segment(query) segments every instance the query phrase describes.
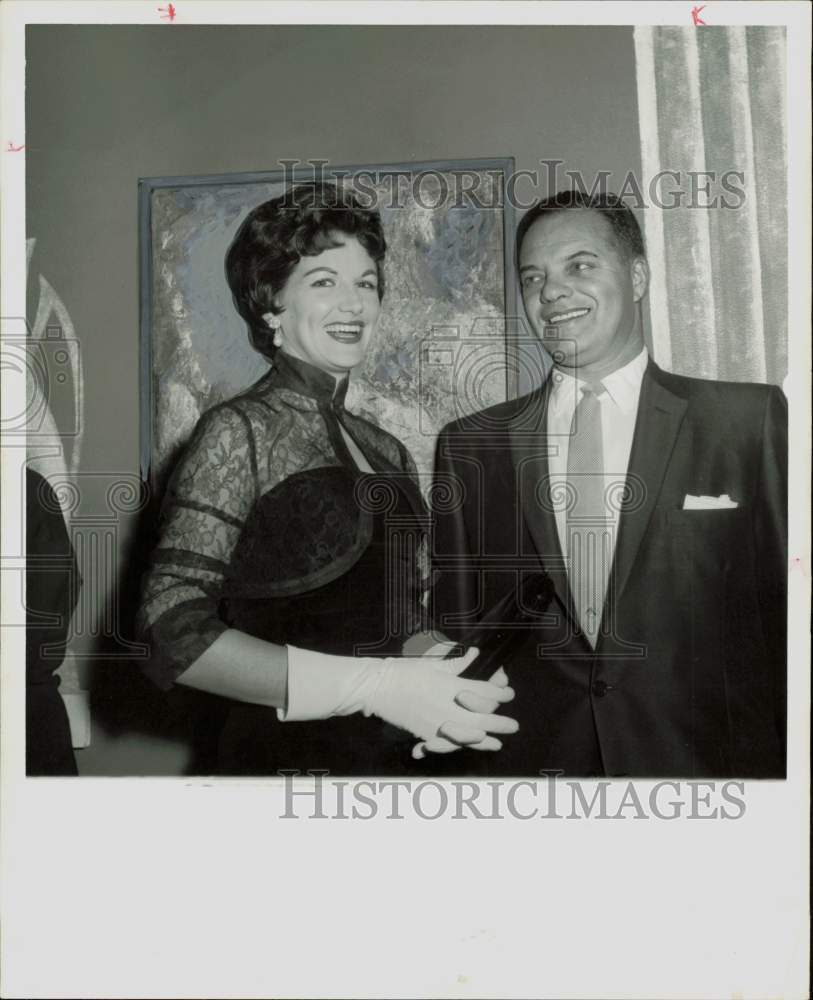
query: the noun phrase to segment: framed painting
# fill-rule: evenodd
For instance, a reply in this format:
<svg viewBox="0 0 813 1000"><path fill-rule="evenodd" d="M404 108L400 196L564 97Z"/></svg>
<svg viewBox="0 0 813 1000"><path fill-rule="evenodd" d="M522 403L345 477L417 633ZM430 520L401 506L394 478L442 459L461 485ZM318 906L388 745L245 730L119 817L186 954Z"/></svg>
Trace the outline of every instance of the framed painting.
<svg viewBox="0 0 813 1000"><path fill-rule="evenodd" d="M388 246L385 264L386 294L374 344L351 380L347 407L385 428L403 442L415 458L423 483L428 485L437 433L447 421L517 394L522 350L513 251L515 227L514 210L504 197L505 182L514 169L513 158L333 168L327 169L317 160L303 170L288 163L277 172L141 179L139 188L141 349L141 473L153 490L160 493L168 473L203 411L251 386L267 369L268 362L250 346L244 324L234 308L224 272L224 256L242 220L257 204L283 193L290 184L319 179L352 186L361 203L379 210Z"/></svg>

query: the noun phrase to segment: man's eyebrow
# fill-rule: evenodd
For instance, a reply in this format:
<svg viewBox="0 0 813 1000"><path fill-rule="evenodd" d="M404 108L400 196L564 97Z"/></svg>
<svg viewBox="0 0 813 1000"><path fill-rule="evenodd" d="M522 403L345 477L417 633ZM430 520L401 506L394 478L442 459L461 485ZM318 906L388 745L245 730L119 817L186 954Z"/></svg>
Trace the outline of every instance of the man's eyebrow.
<svg viewBox="0 0 813 1000"><path fill-rule="evenodd" d="M580 249L569 254L565 259L567 261L583 256L588 256L599 260L599 255L593 251L585 249ZM529 264L519 267L519 273L521 274L528 271L534 271L545 270L542 266L535 264Z"/></svg>

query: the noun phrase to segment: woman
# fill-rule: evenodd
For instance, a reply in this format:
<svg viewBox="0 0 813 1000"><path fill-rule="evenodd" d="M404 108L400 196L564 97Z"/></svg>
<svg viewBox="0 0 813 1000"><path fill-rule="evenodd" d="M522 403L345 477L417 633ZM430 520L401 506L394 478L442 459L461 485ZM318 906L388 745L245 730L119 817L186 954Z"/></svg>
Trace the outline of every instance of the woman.
<svg viewBox="0 0 813 1000"><path fill-rule="evenodd" d="M166 687L176 682L230 699L230 711L220 739L219 774L273 774L282 768L323 769L346 774L398 772L403 729L441 750L464 744L492 750L501 746L492 734L515 731L514 721L492 713L513 695L503 678L481 683L457 677L477 652L446 662L436 656L395 658L419 623L421 584L417 550L425 514L411 457L394 437L343 408L350 370L362 361L374 335L382 298L385 243L378 214L363 210L352 196L329 185L305 184L255 208L243 222L226 256L226 273L237 310L248 325L251 342L273 366L250 390L204 414L170 483L164 509L161 538L147 579L140 619L144 637L152 646L151 674Z"/></svg>

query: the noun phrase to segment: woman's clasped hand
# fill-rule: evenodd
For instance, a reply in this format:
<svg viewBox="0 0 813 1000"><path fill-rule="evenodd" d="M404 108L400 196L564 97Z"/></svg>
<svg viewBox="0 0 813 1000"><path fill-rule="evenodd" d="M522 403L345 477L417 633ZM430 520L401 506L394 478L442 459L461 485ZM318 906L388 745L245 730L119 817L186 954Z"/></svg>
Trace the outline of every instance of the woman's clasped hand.
<svg viewBox="0 0 813 1000"><path fill-rule="evenodd" d="M281 721L303 721L362 712L367 716L374 715L426 741L423 745L426 749L444 751L460 746L486 750L498 750L502 744L491 734L513 734L519 727L513 718L493 714L498 707L511 701L515 695L503 673L491 681L473 680L459 676L476 658L478 650L471 647L465 655L449 659L443 658L449 647L440 643L419 657L344 658L288 647L288 689L287 708L277 710ZM442 743L432 744L439 737Z"/></svg>

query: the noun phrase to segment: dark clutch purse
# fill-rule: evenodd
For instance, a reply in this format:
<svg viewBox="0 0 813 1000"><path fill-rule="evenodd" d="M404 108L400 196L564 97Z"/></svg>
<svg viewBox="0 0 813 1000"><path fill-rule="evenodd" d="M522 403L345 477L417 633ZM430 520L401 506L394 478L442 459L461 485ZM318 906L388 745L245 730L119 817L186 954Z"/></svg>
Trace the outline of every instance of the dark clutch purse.
<svg viewBox="0 0 813 1000"><path fill-rule="evenodd" d="M553 584L547 573L540 572L523 577L518 587L493 606L465 635L465 647L477 646L480 650L479 657L460 675L469 679L488 680L502 666L509 666L512 659L528 639L529 630L537 626L550 605L554 592ZM447 655L446 659L461 654L459 646Z"/></svg>
<svg viewBox="0 0 813 1000"><path fill-rule="evenodd" d="M510 679L512 663L523 655L525 645L533 639L554 597L553 583L547 573L540 571L523 577L517 586L485 613L477 623L460 635L461 629L455 629L460 643L447 654L446 659L457 656L473 645L480 650L478 657L460 676L478 680L489 680L501 667L505 667ZM418 761L411 758L412 740L404 744L404 763L410 773L443 777L465 776L482 777L494 773L519 773L523 768L514 765L510 741L523 738L521 733L516 737L508 737L503 749L492 754L464 748L449 754L429 753ZM512 715L512 702L506 706L507 714Z"/></svg>

